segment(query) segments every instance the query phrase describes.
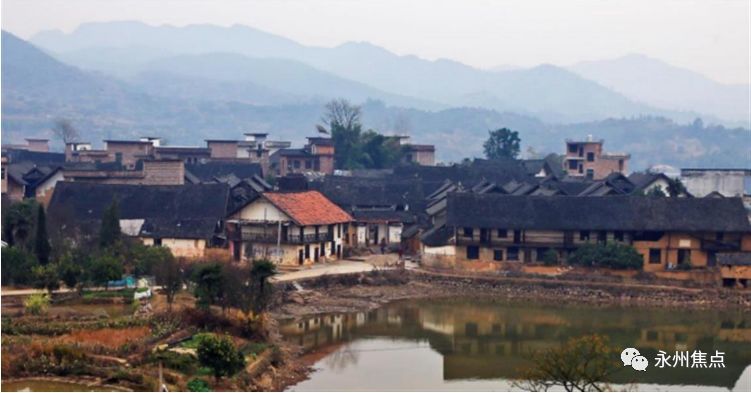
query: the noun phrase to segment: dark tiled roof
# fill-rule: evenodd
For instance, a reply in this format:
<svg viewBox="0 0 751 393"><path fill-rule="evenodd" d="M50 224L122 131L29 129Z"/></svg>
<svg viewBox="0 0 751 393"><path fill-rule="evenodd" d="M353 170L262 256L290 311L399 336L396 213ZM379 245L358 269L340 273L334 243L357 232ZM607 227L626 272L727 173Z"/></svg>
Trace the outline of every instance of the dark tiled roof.
<svg viewBox="0 0 751 393"><path fill-rule="evenodd" d="M424 195L421 183L392 177L384 178L363 178L343 176L325 176L322 180L309 183L310 189L316 189L337 204L347 209L358 206L378 206L409 205L409 210L419 210L424 203Z"/></svg>
<svg viewBox="0 0 751 393"><path fill-rule="evenodd" d="M351 213L355 221L362 222L392 222L411 223L415 222L415 218L410 212L406 211L382 210L353 210Z"/></svg>
<svg viewBox="0 0 751 393"><path fill-rule="evenodd" d="M726 253L717 253L716 255L718 264L723 265L749 266L751 266L751 252L730 252Z"/></svg>
<svg viewBox="0 0 751 393"><path fill-rule="evenodd" d="M394 173L397 178L422 181L426 193L430 194L443 185L446 179L459 183L466 187L471 187L484 180L500 184L504 184L512 180L522 181L530 179L521 161L510 159L486 160L476 159L471 163L466 165L438 166L430 166L408 165L395 168Z"/></svg>
<svg viewBox="0 0 751 393"><path fill-rule="evenodd" d="M39 165L62 164L65 160L65 153L42 152L38 152L21 149L7 149L5 153L11 163L30 162Z"/></svg>
<svg viewBox="0 0 751 393"><path fill-rule="evenodd" d="M438 227L434 227L424 232L421 236L421 242L425 245L432 247L437 247L446 245L448 241L453 235L453 229L447 226L440 226Z"/></svg>
<svg viewBox="0 0 751 393"><path fill-rule="evenodd" d="M699 198L653 198L637 196L581 197L508 196L493 194L480 195L465 193L449 194L447 223L456 226L496 228L568 230L586 229L595 230L665 231L713 231L750 232L747 213L740 198L713 199Z"/></svg>
<svg viewBox="0 0 751 393"><path fill-rule="evenodd" d="M104 212L115 199L118 201L121 219L145 219L140 231L142 236L206 239L212 237L220 221L224 219L227 209L229 187L225 184L207 184L160 186L128 185L115 185L79 182L59 182L56 186L48 209L51 225L75 226L88 233L97 233Z"/></svg>
<svg viewBox="0 0 751 393"><path fill-rule="evenodd" d="M263 196L276 207L286 214L299 225L324 225L348 222L353 221L351 216L320 193L316 191L306 191L288 193L270 192L264 193Z"/></svg>
<svg viewBox="0 0 751 393"><path fill-rule="evenodd" d="M250 178L256 175L263 176L261 165L257 163L228 161L211 161L206 163L190 164L185 165L186 176L189 178L193 177L199 181L205 183L223 182L223 180L230 179L232 175L239 180Z"/></svg>

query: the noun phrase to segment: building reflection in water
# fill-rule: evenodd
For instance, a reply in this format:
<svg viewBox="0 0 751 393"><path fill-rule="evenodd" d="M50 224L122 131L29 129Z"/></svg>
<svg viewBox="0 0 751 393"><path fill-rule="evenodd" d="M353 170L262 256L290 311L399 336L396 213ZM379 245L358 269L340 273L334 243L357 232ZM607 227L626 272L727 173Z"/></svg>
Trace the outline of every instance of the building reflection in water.
<svg viewBox="0 0 751 393"><path fill-rule="evenodd" d="M712 310L698 311L609 307L561 307L454 299L450 300L412 301L398 302L369 312L318 316L287 322L280 327L284 337L312 353L320 352L335 367L344 367L357 363L357 354L348 349L346 344L354 340L373 338L394 338L410 340L416 343L426 343L443 357L443 380L514 378L521 368L529 366L528 357L530 352L557 346L570 338L595 333L608 336L616 348L636 347L654 364L653 360L659 350L668 352L701 350L705 352L725 351L725 368L704 369L651 367L645 372L636 374L627 368L615 376L616 382L625 383L637 382L676 385L708 385L732 388L745 368L751 364L751 317L748 313Z"/></svg>

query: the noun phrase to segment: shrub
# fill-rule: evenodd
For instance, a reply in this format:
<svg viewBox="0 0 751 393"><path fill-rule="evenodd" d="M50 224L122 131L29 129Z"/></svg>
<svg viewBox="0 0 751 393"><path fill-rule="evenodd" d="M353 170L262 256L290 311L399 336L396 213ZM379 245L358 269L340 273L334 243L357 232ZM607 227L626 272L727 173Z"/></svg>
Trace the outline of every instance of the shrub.
<svg viewBox="0 0 751 393"><path fill-rule="evenodd" d="M210 386L206 381L205 381L201 379L195 378L190 381L189 381L187 385L188 391L195 392L207 392L211 391Z"/></svg>
<svg viewBox="0 0 751 393"><path fill-rule="evenodd" d="M548 249L543 255L543 263L547 266L551 266L558 265L559 263L559 259L558 254L555 250L551 249Z"/></svg>
<svg viewBox="0 0 751 393"><path fill-rule="evenodd" d="M41 294L33 294L28 297L24 300L24 305L26 312L32 315L40 315L46 313L50 303L49 295L45 294Z"/></svg>
<svg viewBox="0 0 751 393"><path fill-rule="evenodd" d="M233 375L242 369L245 364L245 359L242 353L238 351L231 339L227 336L212 335L208 335L201 339L197 349L198 359L202 366L209 368L217 379L224 376L229 376Z"/></svg>
<svg viewBox="0 0 751 393"><path fill-rule="evenodd" d="M4 247L2 250L1 260L2 268L2 285L28 285L32 283L34 277L32 273L33 269L38 265L36 258L31 254L18 247Z"/></svg>
<svg viewBox="0 0 751 393"><path fill-rule="evenodd" d="M569 256L568 262L573 265L586 266L598 266L607 267L615 269L640 269L643 264L643 258L632 246L618 243L611 243L607 244L586 244L578 248L574 253Z"/></svg>

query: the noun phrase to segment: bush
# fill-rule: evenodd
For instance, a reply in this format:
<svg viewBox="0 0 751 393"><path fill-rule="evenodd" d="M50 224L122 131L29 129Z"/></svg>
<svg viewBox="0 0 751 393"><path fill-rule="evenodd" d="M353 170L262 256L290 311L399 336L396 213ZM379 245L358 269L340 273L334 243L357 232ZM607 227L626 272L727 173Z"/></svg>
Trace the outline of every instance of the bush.
<svg viewBox="0 0 751 393"><path fill-rule="evenodd" d="M2 267L2 285L28 285L32 283L34 278L32 271L38 264L36 258L31 254L18 247L6 247L2 249L1 261Z"/></svg>
<svg viewBox="0 0 751 393"><path fill-rule="evenodd" d="M559 259L558 254L555 250L551 249L548 249L543 255L543 263L547 266L551 266L558 265L559 263Z"/></svg>
<svg viewBox="0 0 751 393"><path fill-rule="evenodd" d="M589 267L594 266L599 266L622 270L625 269L640 269L643 264L643 257L632 246L618 243L611 243L607 244L586 244L580 247L572 254L568 257L568 262L573 265L585 266Z"/></svg>
<svg viewBox="0 0 751 393"><path fill-rule="evenodd" d="M205 381L201 379L195 378L190 381L189 381L187 385L188 391L195 392L207 392L211 391L210 386L206 381Z"/></svg>
<svg viewBox="0 0 751 393"><path fill-rule="evenodd" d="M211 334L203 337L199 343L197 350L198 358L201 365L212 370L213 375L217 379L224 376L229 376L233 375L242 369L245 365L245 359L242 353L238 351L231 339L227 336L219 336Z"/></svg>
<svg viewBox="0 0 751 393"><path fill-rule="evenodd" d="M45 314L49 306L50 302L49 296L46 294L33 294L24 300L24 305L26 312L32 315L40 315Z"/></svg>

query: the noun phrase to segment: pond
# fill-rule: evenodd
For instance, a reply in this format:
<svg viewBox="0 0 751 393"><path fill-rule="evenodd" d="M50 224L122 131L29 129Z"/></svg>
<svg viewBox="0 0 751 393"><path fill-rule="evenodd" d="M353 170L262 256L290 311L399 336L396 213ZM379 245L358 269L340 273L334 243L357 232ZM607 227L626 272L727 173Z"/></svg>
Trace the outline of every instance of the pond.
<svg viewBox="0 0 751 393"><path fill-rule="evenodd" d="M296 391L393 390L502 390L512 388L510 381L531 364L527 357L530 352L558 346L570 338L596 333L609 337L611 344L620 350L631 347L638 349L650 362L646 371L638 371L625 366L612 377L615 386L635 390L730 390L751 391L751 313L742 311L650 309L627 307L593 307L510 303L501 301L454 299L397 302L369 312L325 315L285 322L280 326L285 339L303 346L315 369L309 379L289 388ZM657 368L655 359L660 349L670 355L680 352L699 350L716 356L716 350L722 353L724 367L691 368L681 365ZM612 360L621 366L620 353Z"/></svg>
<svg viewBox="0 0 751 393"><path fill-rule="evenodd" d="M112 391L112 387L96 386L91 386L86 384L54 380L32 379L21 380L8 382L2 382L0 385L0 390L5 391L28 392L99 392Z"/></svg>

